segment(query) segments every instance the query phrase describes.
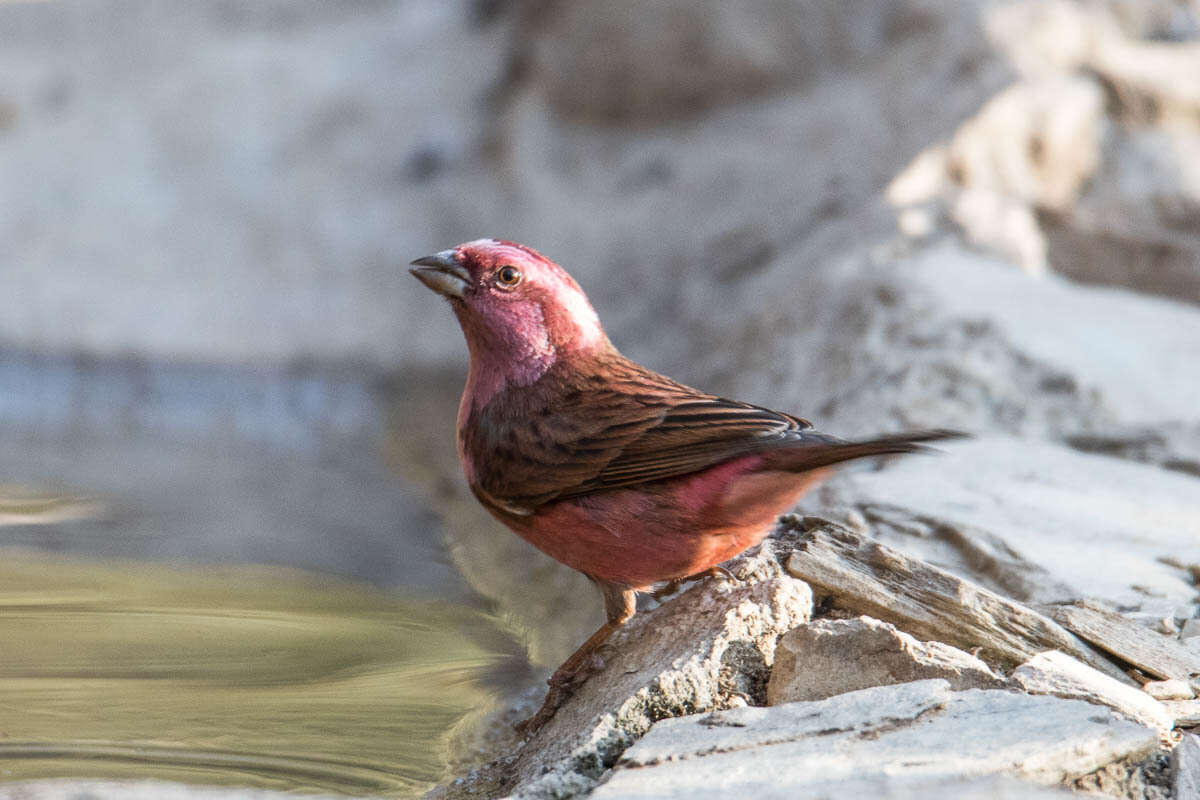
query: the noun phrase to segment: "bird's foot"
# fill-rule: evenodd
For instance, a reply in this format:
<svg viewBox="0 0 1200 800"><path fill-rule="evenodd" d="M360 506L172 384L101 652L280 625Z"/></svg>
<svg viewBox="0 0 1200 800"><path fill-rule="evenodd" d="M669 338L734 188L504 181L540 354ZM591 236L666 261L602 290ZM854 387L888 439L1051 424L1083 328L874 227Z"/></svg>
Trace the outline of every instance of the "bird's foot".
<svg viewBox="0 0 1200 800"><path fill-rule="evenodd" d="M533 734L545 725L574 693L578 686L604 667L604 661L598 652L604 645L609 636L632 617L635 611L635 590L626 587L597 580L604 594L608 620L558 668L548 681L549 690L542 706L534 716L516 725L516 729L522 736Z"/></svg>
<svg viewBox="0 0 1200 800"><path fill-rule="evenodd" d="M718 565L695 575L689 577L688 580L697 580L705 578L719 578L731 583L740 583L739 579L725 567Z"/></svg>
<svg viewBox="0 0 1200 800"><path fill-rule="evenodd" d="M545 725L586 679L603 667L603 662L597 656L584 662L580 669L568 671L561 668L554 673L547 681L549 689L542 705L533 716L514 725L515 730L523 736L532 735Z"/></svg>
<svg viewBox="0 0 1200 800"><path fill-rule="evenodd" d="M649 593L652 598L657 602L661 602L663 599L672 595L678 591L686 579L673 579L665 583L660 587Z"/></svg>
<svg viewBox="0 0 1200 800"><path fill-rule="evenodd" d="M723 566L715 566L703 571L681 578L671 579L649 594L656 602L660 602L665 598L672 596L686 583L690 583L702 580L706 578L717 578L732 583L738 583L739 579Z"/></svg>

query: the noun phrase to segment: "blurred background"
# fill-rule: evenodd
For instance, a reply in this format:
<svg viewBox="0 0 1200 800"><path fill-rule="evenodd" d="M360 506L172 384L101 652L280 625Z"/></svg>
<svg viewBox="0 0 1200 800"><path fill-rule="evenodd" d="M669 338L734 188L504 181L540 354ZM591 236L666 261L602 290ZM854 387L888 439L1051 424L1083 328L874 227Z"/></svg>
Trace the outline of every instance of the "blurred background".
<svg viewBox="0 0 1200 800"><path fill-rule="evenodd" d="M1200 474L1196 387L1200 350L1200 4L1192 0L747 0L342 0L49 0L0 2L0 649L0 778L136 777L356 793L414 793L470 758L471 724L501 693L532 685L597 623L600 605L586 581L536 554L475 508L454 464L453 422L467 355L450 310L406 273L408 260L482 236L521 240L566 266L589 293L614 342L630 357L703 388L799 413L839 435L930 425L1053 439Z"/></svg>

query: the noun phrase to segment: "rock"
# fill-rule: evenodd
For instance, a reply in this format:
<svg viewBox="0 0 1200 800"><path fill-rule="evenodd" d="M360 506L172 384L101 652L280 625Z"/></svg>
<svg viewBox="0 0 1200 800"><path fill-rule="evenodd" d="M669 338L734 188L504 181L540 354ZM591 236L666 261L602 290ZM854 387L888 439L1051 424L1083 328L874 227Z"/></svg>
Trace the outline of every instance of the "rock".
<svg viewBox="0 0 1200 800"><path fill-rule="evenodd" d="M1172 784L1173 796L1177 800L1200 797L1200 736L1187 733L1171 753Z"/></svg>
<svg viewBox="0 0 1200 800"><path fill-rule="evenodd" d="M1129 664L1152 676L1167 680L1159 683L1161 691L1185 691L1191 696L1187 681L1200 673L1200 656L1178 642L1175 638L1159 634L1123 615L1092 603L1081 602L1049 609L1049 615L1066 628L1100 649L1116 656L1118 660Z"/></svg>
<svg viewBox="0 0 1200 800"><path fill-rule="evenodd" d="M1165 422L1153 428L1134 428L1122 429L1118 426L1104 431L1098 431L1065 436L1064 441L1072 447L1085 452L1095 452L1155 465L1166 469L1200 477L1200 425ZM1174 623L1178 627L1195 614L1195 610L1181 616L1180 611L1191 606L1185 606L1175 610Z"/></svg>
<svg viewBox="0 0 1200 800"><path fill-rule="evenodd" d="M1174 719L1177 727L1194 727L1200 724L1200 699L1186 699L1184 700L1163 700L1162 704Z"/></svg>
<svg viewBox="0 0 1200 800"><path fill-rule="evenodd" d="M1060 273L1085 282L1129 287L1135 291L1200 302L1200 191L1182 177L1200 155L1200 128L1174 125L1161 129L1118 129L1107 139L1100 165L1077 200L1065 213L1044 215L1042 224L1049 261ZM1194 69L1200 72L1200 57Z"/></svg>
<svg viewBox="0 0 1200 800"><path fill-rule="evenodd" d="M1040 651L1058 647L1121 680L1125 676L1096 651L1048 618L1023 605L826 520L814 517L804 519L805 530L786 563L789 573L810 583L817 594L831 598L838 607L883 618L919 635L981 652L985 657L1005 666L1014 666Z"/></svg>
<svg viewBox="0 0 1200 800"><path fill-rule="evenodd" d="M809 619L813 599L808 586L787 576L778 562L774 544L768 541L756 556L740 558L729 565L738 582L713 579L704 581L658 608L640 613L614 636L605 652L603 669L589 678L545 726L517 748L513 754L476 770L469 778L441 787L435 797L453 798L513 793L530 798L586 791L622 751L657 720L701 710L765 702L766 684L778 637Z"/></svg>
<svg viewBox="0 0 1200 800"><path fill-rule="evenodd" d="M534 76L559 114L595 121L660 121L695 116L716 106L811 81L824 72L869 67L884 51L900 49L914 39L944 39L944 45L956 50L968 37L952 35L953 25L971 26L977 13L972 4L867 1L849 15L835 3L798 4L756 0L731 5L714 0L654 0L648 3L629 0L599 5L581 0L560 1L549 13L536 4L529 25L537 34L528 38L534 53Z"/></svg>
<svg viewBox="0 0 1200 800"><path fill-rule="evenodd" d="M1200 638L1200 619L1189 619L1185 621L1180 633L1180 640L1186 640Z"/></svg>
<svg viewBox="0 0 1200 800"><path fill-rule="evenodd" d="M793 797L834 791L836 796L890 796L894 788L906 797L912 782L924 782L925 788L990 775L1003 775L1048 786L1081 777L1116 761L1142 758L1156 747L1156 731L1081 702L992 690L950 691L946 681L930 680L851 692L823 700L701 714L659 722L621 757L610 778L595 790L593 797L738 796Z"/></svg>
<svg viewBox="0 0 1200 800"><path fill-rule="evenodd" d="M1188 682L1183 680L1175 679L1155 681L1148 682L1143 685L1142 690L1158 701L1174 700L1190 700L1195 696Z"/></svg>
<svg viewBox="0 0 1200 800"><path fill-rule="evenodd" d="M817 620L789 631L779 640L767 692L767 702L771 705L824 698L874 686L906 683L922 679L941 678L948 681L953 690L999 687L1004 682L987 665L974 656L936 641L921 642L890 624L863 616L852 620Z"/></svg>
<svg viewBox="0 0 1200 800"><path fill-rule="evenodd" d="M986 25L993 41L1009 56L1023 78L994 97L945 143L932 144L903 171L888 198L897 208L901 230L912 230L911 215L919 207L929 219L951 218L967 239L1035 272L1050 267L1086 282L1115 284L1171 297L1200 300L1200 190L1186 177L1200 150L1200 131L1194 110L1200 105L1200 44L1159 41L1172 27L1164 18L1191 19L1189 38L1195 38L1196 15L1164 3L1141 3L1140 7L1158 6L1158 13L1131 13L1132 4L1119 2L1018 2L999 4L987 14Z"/></svg>
<svg viewBox="0 0 1200 800"><path fill-rule="evenodd" d="M1033 694L1048 694L1060 697L1083 699L1089 702L1108 706L1128 717L1166 732L1174 727L1174 719L1163 705L1145 693L1117 681L1060 652L1050 651L1040 654L1013 671L1011 678L1013 685Z"/></svg>
<svg viewBox="0 0 1200 800"><path fill-rule="evenodd" d="M247 10L217 3L175 12L131 0L103 0L84 6L5 5L0 59L3 101L11 101L19 114L0 151L0 182L32 179L41 190L15 196L0 206L0 235L12 279L0 302L0 337L6 346L45 354L84 353L95 359L136 357L172 363L265 364L353 362L391 371L404 362L448 360L463 354L454 322L399 268L410 259L499 226L465 223L448 225L439 197L469 183L479 192L489 183L475 154L487 119L480 100L504 69L507 43L501 29L473 30L467 23L470 0L298 7L286 2L266 2ZM69 315L70 326L47 325Z"/></svg>
<svg viewBox="0 0 1200 800"><path fill-rule="evenodd" d="M821 428L846 436L869 435L885 428L941 427L1033 439L1052 439L1118 430L1192 428L1195 413L1188 398L1200 395L1200 373L1191 368L1200 358L1200 339L1184 332L1200 329L1200 308L1184 303L1076 284L1051 273L1036 279L942 236L922 246L881 248L812 270L802 250L789 251L736 291L753 300L771 323L751 329L710 312L690 360L708 365L708 373L692 380L724 394L810 414ZM719 352L703 344L722 340Z"/></svg>
<svg viewBox="0 0 1200 800"><path fill-rule="evenodd" d="M917 555L1024 602L1057 604L1087 598L1158 619L1171 614L1176 607L1194 601L1196 590L1187 564L1200 562L1200 478L1109 457L1080 453L1056 444L983 436L975 441L945 445L946 457L902 460L881 471L844 474L823 496L825 502L861 510L872 524L872 536L898 549ZM1142 638L1181 653L1170 640L1147 630ZM1086 547L1080 546L1077 531L1088 531ZM1186 677L1187 663L1182 670L1162 677ZM1175 662L1195 661L1194 653Z"/></svg>
<svg viewBox="0 0 1200 800"><path fill-rule="evenodd" d="M950 204L950 215L973 243L999 251L1033 273L1047 269L1046 244L1034 215L1035 211L1061 212L1073 206L1083 185L1099 166L1104 104L1103 91L1095 80L1082 77L1054 78L1015 84L997 95L972 119L960 127L947 148L945 168L962 187Z"/></svg>
<svg viewBox="0 0 1200 800"><path fill-rule="evenodd" d="M1012 71L981 36L980 2L872 0L851 11L838 3L663 1L613 4L430 0L297 8L279 0L236 11L221 3L171 15L134 0L99 0L87 7L5 3L0 94L0 177L13 184L34 174L42 191L12 195L0 210L0 239L14 278L0 303L0 337L9 345L44 352L227 363L354 362L385 372L466 360L454 321L398 268L414 257L482 234L519 238L560 259L598 299L603 319L672 316L687 301L657 275L686 268L698 293L715 292L797 242L831 229L857 243L867 229L886 237L891 223L874 195L913 153L962 119L1008 79ZM658 356L671 353L670 337L628 337ZM687 135L654 124L690 116ZM64 164L63 151L90 166L87 175ZM82 47L95 57L87 66L70 56ZM474 10L494 8L489 25ZM615 119L652 124L594 125ZM72 326L48 324L69 314Z"/></svg>

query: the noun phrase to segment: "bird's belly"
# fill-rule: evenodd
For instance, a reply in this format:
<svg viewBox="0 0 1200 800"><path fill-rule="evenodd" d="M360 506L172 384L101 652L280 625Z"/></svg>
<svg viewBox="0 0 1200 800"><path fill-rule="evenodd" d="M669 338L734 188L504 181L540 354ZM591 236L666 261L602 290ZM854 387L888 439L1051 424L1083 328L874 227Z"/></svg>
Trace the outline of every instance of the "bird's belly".
<svg viewBox="0 0 1200 800"><path fill-rule="evenodd" d="M802 474L752 471L753 464L741 459L688 477L634 489L610 491L555 503L520 521L505 520L515 532L553 558L591 576L636 588L646 587L657 582L694 575L722 563L761 541L770 531L777 515L792 506L809 487L824 477L825 471Z"/></svg>

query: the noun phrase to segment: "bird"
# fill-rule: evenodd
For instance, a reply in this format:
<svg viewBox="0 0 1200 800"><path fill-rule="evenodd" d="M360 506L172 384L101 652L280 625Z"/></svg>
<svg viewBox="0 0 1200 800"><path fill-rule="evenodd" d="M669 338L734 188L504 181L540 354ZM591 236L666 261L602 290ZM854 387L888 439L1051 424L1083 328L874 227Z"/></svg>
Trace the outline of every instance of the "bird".
<svg viewBox="0 0 1200 800"><path fill-rule="evenodd" d="M601 591L607 621L551 675L542 708L516 727L525 735L540 729L602 663L596 651L635 614L637 593L717 573L719 565L762 541L779 515L830 474L835 465L858 458L924 451L926 442L958 435L949 431L923 431L849 442L817 431L804 418L697 390L630 360L614 347L581 286L559 265L528 246L505 240L479 239L411 261L410 272L427 287L448 300L465 336L470 362L456 422L457 455L471 492L491 515L542 552L587 576Z"/></svg>

